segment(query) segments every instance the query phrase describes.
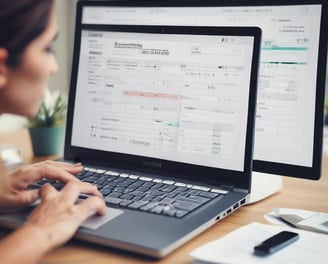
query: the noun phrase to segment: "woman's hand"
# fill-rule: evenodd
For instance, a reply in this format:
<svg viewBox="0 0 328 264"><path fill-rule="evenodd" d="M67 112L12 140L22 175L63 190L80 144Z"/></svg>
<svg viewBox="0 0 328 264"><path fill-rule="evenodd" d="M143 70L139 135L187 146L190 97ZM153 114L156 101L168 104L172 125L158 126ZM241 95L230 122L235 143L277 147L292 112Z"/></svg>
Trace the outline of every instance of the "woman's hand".
<svg viewBox="0 0 328 264"><path fill-rule="evenodd" d="M0 178L0 211L18 209L24 207L36 201L39 197L39 190L29 190L28 186L38 181L43 178L46 178L50 180L56 180L66 184L68 181L81 182L73 175L81 172L82 168L81 164L70 164L62 162L50 161L46 161L37 163L20 167L12 173L6 174L1 173Z"/></svg>
<svg viewBox="0 0 328 264"><path fill-rule="evenodd" d="M47 183L39 191L41 202L32 212L23 226L3 239L0 244L0 254L3 263L36 263L45 253L69 240L74 234L81 223L91 215L95 213L102 215L106 213L106 206L101 196L96 187L88 183L73 180L66 183L62 190L58 192L54 187ZM76 203L80 193L93 195L79 203Z"/></svg>
<svg viewBox="0 0 328 264"><path fill-rule="evenodd" d="M82 222L90 216L96 213L102 215L106 213L106 206L101 196L96 187L88 183L72 181L66 184L63 189L59 192L52 186L49 184L45 184L40 190L41 202L28 217L26 227L33 226L39 230L45 237L49 245L49 248L53 248L63 243L64 243L72 237ZM90 197L76 204L76 202L80 193L93 194Z"/></svg>

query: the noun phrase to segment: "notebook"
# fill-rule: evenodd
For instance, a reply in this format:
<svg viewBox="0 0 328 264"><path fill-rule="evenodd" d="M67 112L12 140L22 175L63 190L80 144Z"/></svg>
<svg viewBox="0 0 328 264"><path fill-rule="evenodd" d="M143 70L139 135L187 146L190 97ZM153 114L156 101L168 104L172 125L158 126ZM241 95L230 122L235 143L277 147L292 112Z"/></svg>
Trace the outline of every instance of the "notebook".
<svg viewBox="0 0 328 264"><path fill-rule="evenodd" d="M78 177L82 180L96 184L101 191L108 206L108 217L99 225L81 226L75 235L77 239L158 258L165 256L207 228L236 210L247 202L250 190L257 77L261 29L252 27L139 26L129 25L87 24L82 14L84 1L78 5L72 76L70 90L64 154L63 159L69 162L81 161L86 169ZM23 224L30 210L0 215L0 224L14 228Z"/></svg>

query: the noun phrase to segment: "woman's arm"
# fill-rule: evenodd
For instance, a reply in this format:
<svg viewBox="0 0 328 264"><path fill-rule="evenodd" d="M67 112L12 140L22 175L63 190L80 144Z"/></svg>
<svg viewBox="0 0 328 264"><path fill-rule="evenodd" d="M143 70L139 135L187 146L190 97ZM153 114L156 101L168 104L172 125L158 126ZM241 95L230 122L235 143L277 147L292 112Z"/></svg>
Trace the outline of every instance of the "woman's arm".
<svg viewBox="0 0 328 264"><path fill-rule="evenodd" d="M38 260L52 248L51 241L47 235L35 225L25 225L25 226L15 231L2 240L0 242L0 249L1 261L2 263L19 264L23 263L26 264L32 264L37 263Z"/></svg>
<svg viewBox="0 0 328 264"><path fill-rule="evenodd" d="M100 193L95 186L79 181L73 174L79 173L82 169L81 164L70 164L52 161L43 162L24 166L11 173L0 170L0 210L13 210L28 206L40 197L40 203L32 212L29 216L24 226L16 230L0 241L0 255L1 263L10 264L22 263L27 264L37 263L44 254L53 249L66 242L73 236L77 229L84 220L94 213L103 214L106 212L106 207ZM61 191L57 191L52 185L46 183L40 190L29 190L28 186L43 178L47 178L50 180L57 180L66 184ZM80 193L90 194L91 196L79 203L76 203Z"/></svg>
<svg viewBox="0 0 328 264"><path fill-rule="evenodd" d="M25 225L8 236L0 242L0 249L1 263L16 264L16 263L33 264L40 260L41 257L50 250L55 248L69 240L73 236L77 229L84 220L95 213L101 214L105 214L106 208L103 199L98 196L99 194L95 186L87 183L73 181L67 183L59 193L54 187L49 184L44 185L40 190L40 194L41 202L32 212L29 216ZM86 199L79 203L75 203L80 193L87 193L95 195Z"/></svg>

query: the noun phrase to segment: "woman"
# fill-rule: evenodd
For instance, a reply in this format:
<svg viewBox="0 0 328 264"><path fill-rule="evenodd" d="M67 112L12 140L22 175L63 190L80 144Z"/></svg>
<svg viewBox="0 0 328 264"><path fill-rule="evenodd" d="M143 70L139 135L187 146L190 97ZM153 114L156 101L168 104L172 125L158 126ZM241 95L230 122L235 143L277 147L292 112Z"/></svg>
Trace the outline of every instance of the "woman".
<svg viewBox="0 0 328 264"><path fill-rule="evenodd" d="M53 161L47 161L41 163L25 166L10 174L0 169L0 210L11 210L20 208L28 205L40 198L41 202L30 215L25 225L0 241L0 254L2 263L36 263L45 253L69 240L83 221L94 213L103 214L107 210L98 190L92 185L78 181L74 176L82 170L81 164L70 165ZM52 52L51 45L57 34L57 28L54 10L54 0L0 0L0 114L7 113L18 114L30 117L36 114L47 84L48 77L57 71L57 65ZM39 190L28 190L28 186L44 177L52 180L56 180L66 183L62 191L58 193L51 185L47 184ZM78 204L75 203L80 193L88 193L92 196Z"/></svg>

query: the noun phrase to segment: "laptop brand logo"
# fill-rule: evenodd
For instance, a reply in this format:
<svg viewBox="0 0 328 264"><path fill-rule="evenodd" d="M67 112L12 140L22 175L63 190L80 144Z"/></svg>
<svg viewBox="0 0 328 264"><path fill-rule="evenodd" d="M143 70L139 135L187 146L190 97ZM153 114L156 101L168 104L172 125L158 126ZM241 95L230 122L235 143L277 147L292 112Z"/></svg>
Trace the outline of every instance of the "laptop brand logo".
<svg viewBox="0 0 328 264"><path fill-rule="evenodd" d="M143 160L142 163L144 165L148 167L155 168L162 168L162 163L158 161L147 160Z"/></svg>

